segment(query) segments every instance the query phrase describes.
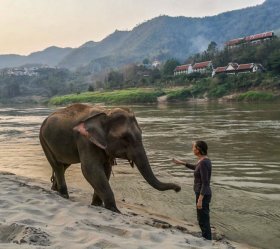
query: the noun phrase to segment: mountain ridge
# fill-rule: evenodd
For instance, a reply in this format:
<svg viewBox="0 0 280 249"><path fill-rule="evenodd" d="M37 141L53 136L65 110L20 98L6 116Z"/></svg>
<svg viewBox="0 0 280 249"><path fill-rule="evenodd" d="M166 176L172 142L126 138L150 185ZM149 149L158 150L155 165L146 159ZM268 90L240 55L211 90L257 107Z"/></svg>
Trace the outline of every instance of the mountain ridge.
<svg viewBox="0 0 280 249"><path fill-rule="evenodd" d="M62 48L55 46L51 46L41 51L33 52L28 55L22 55L10 54L0 55L0 68L11 67L17 67L22 66L26 64L45 64L51 66L56 66L72 49L73 48L65 47L67 48Z"/></svg>
<svg viewBox="0 0 280 249"><path fill-rule="evenodd" d="M172 57L183 61L190 55L205 50L210 42L214 41L221 46L228 40L253 34L267 31L280 29L280 1L276 0L267 0L262 4L242 9L225 12L217 15L204 17L182 17L159 16L138 25L129 31L121 31L117 30L99 42L88 41L77 48L62 48L54 49L50 52L45 50L32 53L28 56L24 57L17 55L0 55L0 67L11 65L11 66L18 65L24 61L35 63L41 62L73 70L80 69L93 73L96 73L106 69L119 67L128 63L133 63L142 62L143 59L147 58L151 60L156 59L164 60Z"/></svg>

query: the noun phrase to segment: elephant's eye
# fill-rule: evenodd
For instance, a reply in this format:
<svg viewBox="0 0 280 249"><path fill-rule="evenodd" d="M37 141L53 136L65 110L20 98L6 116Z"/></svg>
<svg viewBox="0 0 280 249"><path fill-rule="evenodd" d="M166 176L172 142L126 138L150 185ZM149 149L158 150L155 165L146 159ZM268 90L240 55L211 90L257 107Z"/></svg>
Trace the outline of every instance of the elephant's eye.
<svg viewBox="0 0 280 249"><path fill-rule="evenodd" d="M128 143L131 141L131 136L128 134L123 134L121 138L122 140Z"/></svg>
<svg viewBox="0 0 280 249"><path fill-rule="evenodd" d="M128 142L129 142L129 136L125 135L126 136L122 136L122 139Z"/></svg>

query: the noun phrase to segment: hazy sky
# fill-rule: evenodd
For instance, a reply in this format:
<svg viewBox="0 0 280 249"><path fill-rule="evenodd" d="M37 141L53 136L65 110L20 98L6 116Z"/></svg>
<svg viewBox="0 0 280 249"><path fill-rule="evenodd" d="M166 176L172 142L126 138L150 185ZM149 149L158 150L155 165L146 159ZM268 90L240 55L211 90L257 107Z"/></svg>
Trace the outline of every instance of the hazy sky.
<svg viewBox="0 0 280 249"><path fill-rule="evenodd" d="M90 40L99 41L116 30L130 30L138 24L157 16L162 15L199 17L213 15L226 11L261 4L265 0L233 0L229 1L221 0L118 0L0 0L0 54L16 53L17 54L28 54L31 52L42 50L53 45L61 47L77 47Z"/></svg>

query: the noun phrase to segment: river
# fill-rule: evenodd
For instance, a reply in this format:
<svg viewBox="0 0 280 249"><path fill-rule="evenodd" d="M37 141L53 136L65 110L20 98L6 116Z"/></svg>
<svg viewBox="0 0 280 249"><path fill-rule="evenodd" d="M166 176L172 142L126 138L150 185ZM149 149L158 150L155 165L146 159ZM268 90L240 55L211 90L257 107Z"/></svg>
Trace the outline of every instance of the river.
<svg viewBox="0 0 280 249"><path fill-rule="evenodd" d="M182 187L182 191L177 194L170 191L162 193L152 189L140 176L135 168L131 177L123 177L121 181L126 182L133 181L139 183L127 190L127 185L120 183L119 179L112 176L111 183L117 199L141 205L150 210L155 210L159 213L195 223L196 218L192 185L193 179L191 171L181 166L174 165L170 160L174 157L184 159L194 163L196 159L193 155L191 149L192 140L206 140L209 147L209 153L213 166L213 174L212 181L213 197L211 205L211 224L228 237L233 240L246 243L257 247L270 249L279 248L280 242L280 114L280 103L184 103L186 104L131 106L143 131L143 141L154 172L160 178L179 183ZM55 107L38 107L0 106L0 171L7 171L39 180L49 181L51 169L46 160L41 148L38 137L40 125L46 116L55 110ZM66 176L69 187L92 191L83 179L79 167L70 167ZM127 176L132 170L127 164ZM121 160L118 164L125 165Z"/></svg>

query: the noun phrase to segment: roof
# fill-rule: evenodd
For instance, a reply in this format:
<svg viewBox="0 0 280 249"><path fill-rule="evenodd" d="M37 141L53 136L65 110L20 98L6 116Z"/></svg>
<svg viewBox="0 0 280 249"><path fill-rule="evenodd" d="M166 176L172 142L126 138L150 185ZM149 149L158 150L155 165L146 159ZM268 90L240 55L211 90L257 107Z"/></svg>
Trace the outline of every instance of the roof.
<svg viewBox="0 0 280 249"><path fill-rule="evenodd" d="M225 43L227 46L231 46L239 44L244 41L246 40L243 38L236 38L238 39L233 39Z"/></svg>
<svg viewBox="0 0 280 249"><path fill-rule="evenodd" d="M255 66L257 66L259 69L264 70L265 70L263 66L260 64L252 63L242 64L238 65L237 63L229 63L228 66L222 67L218 67L214 70L216 74L217 73L226 73L242 71L246 70L250 70ZM229 65L235 66L234 67L234 69L228 70L227 69Z"/></svg>
<svg viewBox="0 0 280 249"><path fill-rule="evenodd" d="M229 63L228 66L230 66L230 64L233 68L237 69L239 65L237 64L239 63Z"/></svg>
<svg viewBox="0 0 280 249"><path fill-rule="evenodd" d="M225 67L218 67L215 69L215 73L221 73L226 71L227 66Z"/></svg>
<svg viewBox="0 0 280 249"><path fill-rule="evenodd" d="M252 63L248 63L250 64L240 64L236 70L238 71L241 70L248 70L253 68L254 64Z"/></svg>
<svg viewBox="0 0 280 249"><path fill-rule="evenodd" d="M268 32L257 34L252 35L245 37L245 40L248 41L252 41L262 39L268 38L272 38L274 36L274 32L270 31L271 32Z"/></svg>
<svg viewBox="0 0 280 249"><path fill-rule="evenodd" d="M188 68L192 65L190 64L184 64L186 65L181 65L176 67L174 71L177 71L175 72L179 71L183 71L188 70Z"/></svg>
<svg viewBox="0 0 280 249"><path fill-rule="evenodd" d="M263 39L268 38L272 38L274 36L274 32L272 31L268 31L270 32L266 32L258 34L251 35L246 37L233 39L225 43L226 46L232 46L237 45L243 42L251 42L251 41Z"/></svg>
<svg viewBox="0 0 280 249"><path fill-rule="evenodd" d="M195 63L195 66L194 64L193 69L202 69L208 67L211 62L212 64L212 61L207 61L203 62Z"/></svg>

